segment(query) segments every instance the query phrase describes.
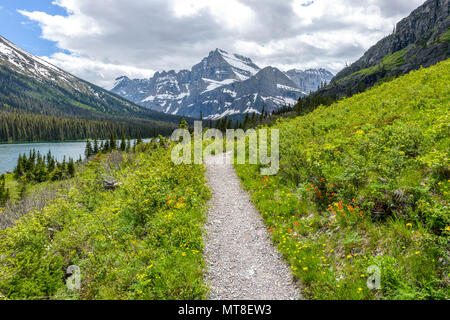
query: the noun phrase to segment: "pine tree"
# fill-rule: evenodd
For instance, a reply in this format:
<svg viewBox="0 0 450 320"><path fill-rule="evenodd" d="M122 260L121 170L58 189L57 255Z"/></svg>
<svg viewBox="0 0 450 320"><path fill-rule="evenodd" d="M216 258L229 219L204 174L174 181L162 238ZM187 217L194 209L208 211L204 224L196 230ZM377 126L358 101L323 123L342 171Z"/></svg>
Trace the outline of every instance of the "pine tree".
<svg viewBox="0 0 450 320"><path fill-rule="evenodd" d="M26 193L27 185L25 181L21 181L18 188L19 196L20 199L23 199L25 197Z"/></svg>
<svg viewBox="0 0 450 320"><path fill-rule="evenodd" d="M245 129L247 128L249 120L249 113L246 113L244 120L243 127Z"/></svg>
<svg viewBox="0 0 450 320"><path fill-rule="evenodd" d="M61 165L63 172L66 172L67 171L67 167L66 156L64 155L62 164Z"/></svg>
<svg viewBox="0 0 450 320"><path fill-rule="evenodd" d="M90 158L93 154L93 152L91 142L90 140L87 140L87 142L85 150L85 155L86 159Z"/></svg>
<svg viewBox="0 0 450 320"><path fill-rule="evenodd" d="M122 132L121 136L121 140L120 149L121 151L125 151L126 149L126 142L124 133Z"/></svg>
<svg viewBox="0 0 450 320"><path fill-rule="evenodd" d="M19 156L16 167L14 170L14 178L17 180L23 175L24 171L22 164L23 162L22 155L19 155Z"/></svg>
<svg viewBox="0 0 450 320"><path fill-rule="evenodd" d="M5 205L7 201L8 201L10 197L9 195L9 191L6 187L6 180L5 175L1 175L0 178L0 205Z"/></svg>
<svg viewBox="0 0 450 320"><path fill-rule="evenodd" d="M94 154L98 154L99 152L99 146L97 138L94 138L94 142L93 151Z"/></svg>
<svg viewBox="0 0 450 320"><path fill-rule="evenodd" d="M74 160L71 158L69 158L69 161L67 167L67 172L70 177L74 177L75 175L75 169Z"/></svg>
<svg viewBox="0 0 450 320"><path fill-rule="evenodd" d="M54 160L50 149L47 154L46 160L46 164L48 172L52 172L54 169L55 164L54 161Z"/></svg>
<svg viewBox="0 0 450 320"><path fill-rule="evenodd" d="M109 152L110 150L110 146L109 141L105 141L103 145L102 151L105 153Z"/></svg>
<svg viewBox="0 0 450 320"><path fill-rule="evenodd" d="M117 144L115 134L111 133L110 138L109 147L111 150L115 150L117 148Z"/></svg>
<svg viewBox="0 0 450 320"><path fill-rule="evenodd" d="M181 119L179 126L180 129L187 129L187 123L185 119L183 119L185 118Z"/></svg>
<svg viewBox="0 0 450 320"><path fill-rule="evenodd" d="M232 129L233 125L233 120L230 118L228 121L227 125L227 129Z"/></svg>
<svg viewBox="0 0 450 320"><path fill-rule="evenodd" d="M128 136L126 148L126 152L130 152L131 148L131 138L132 137Z"/></svg>

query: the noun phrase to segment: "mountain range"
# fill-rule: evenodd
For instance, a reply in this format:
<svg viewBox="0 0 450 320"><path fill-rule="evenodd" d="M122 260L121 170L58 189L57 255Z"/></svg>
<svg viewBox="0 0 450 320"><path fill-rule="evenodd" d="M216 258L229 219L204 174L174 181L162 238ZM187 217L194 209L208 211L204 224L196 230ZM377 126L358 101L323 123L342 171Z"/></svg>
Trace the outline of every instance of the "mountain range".
<svg viewBox="0 0 450 320"><path fill-rule="evenodd" d="M28 123L44 116L57 118L62 127L57 129L56 124L54 130L64 132L63 122L67 123L69 119L83 119L85 123L79 124L78 133L74 134L73 138L78 139L86 138L87 128L92 126L94 120L96 128L119 127L131 135L144 134L148 136L150 132L170 132L179 122L181 118L153 111L130 102L117 95L78 78L25 51L6 39L0 36L0 114L2 118L0 129L0 141L15 139L20 136L28 140L32 134L28 134ZM17 121L17 117L22 117L24 128L11 124ZM17 135L9 136L12 130L17 131ZM10 127L6 128L9 120ZM37 132L45 129L36 129Z"/></svg>
<svg viewBox="0 0 450 320"><path fill-rule="evenodd" d="M158 72L150 79L130 79L125 76L118 78L112 91L113 92L140 105L153 110L175 115L215 120L228 116L243 115L247 113L255 113L260 114L263 110L269 113L284 105L295 105L298 99L317 89L326 82L327 83L332 79L333 74L323 69L302 71L298 70L291 70L285 73L276 68L268 67L262 69L249 58L236 54L232 54L220 49L216 49L190 70Z"/></svg>

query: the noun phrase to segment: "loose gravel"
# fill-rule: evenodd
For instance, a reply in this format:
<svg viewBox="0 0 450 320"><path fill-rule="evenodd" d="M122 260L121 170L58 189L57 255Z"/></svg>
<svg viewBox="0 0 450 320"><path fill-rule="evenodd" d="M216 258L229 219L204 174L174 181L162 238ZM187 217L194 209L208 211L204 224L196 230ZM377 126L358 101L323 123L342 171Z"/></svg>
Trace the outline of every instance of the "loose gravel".
<svg viewBox="0 0 450 320"><path fill-rule="evenodd" d="M208 183L213 193L206 226L205 241L205 257L207 264L206 280L210 286L210 300L295 300L302 297L299 289L294 282L289 268L273 245L268 231L259 213L251 202L248 193L244 191L233 166L229 160L230 155L226 154L226 164L216 162L222 156L208 157L206 161Z"/></svg>

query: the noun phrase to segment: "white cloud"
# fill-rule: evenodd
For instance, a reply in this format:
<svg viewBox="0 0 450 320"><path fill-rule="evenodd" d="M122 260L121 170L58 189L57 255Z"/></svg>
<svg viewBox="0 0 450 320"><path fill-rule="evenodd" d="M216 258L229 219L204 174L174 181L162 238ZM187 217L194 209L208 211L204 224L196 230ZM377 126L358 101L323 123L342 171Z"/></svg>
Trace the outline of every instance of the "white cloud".
<svg viewBox="0 0 450 320"><path fill-rule="evenodd" d="M132 79L137 78L141 79L144 78L150 78L156 72L152 70L140 68L128 65L122 65L102 62L91 58L78 56L74 54L57 53L49 57L42 57L47 61L65 70L69 71L75 75L82 75L83 79L91 82L108 89L112 89L113 87L114 80L119 75L125 75Z"/></svg>
<svg viewBox="0 0 450 320"><path fill-rule="evenodd" d="M155 70L182 69L189 68L216 47L246 55L262 66L271 65L286 69L293 68L324 67L336 72L348 62L354 61L375 42L391 32L395 23L421 4L424 0L317 0L313 1L301 0L110 0L101 1L80 0L55 0L54 4L67 10L68 16L51 15L43 12L18 11L29 19L38 23L42 30L42 37L56 42L58 47L70 53L59 53L47 58L53 63L80 77L109 88L118 76L125 75L132 77L149 77Z"/></svg>
<svg viewBox="0 0 450 320"><path fill-rule="evenodd" d="M173 8L176 17L196 16L201 19L201 12L205 10L209 11L216 23L223 25L227 28L238 31L242 31L249 27L254 23L255 15L251 8L243 4L236 0L217 0L213 1L209 0L173 0Z"/></svg>

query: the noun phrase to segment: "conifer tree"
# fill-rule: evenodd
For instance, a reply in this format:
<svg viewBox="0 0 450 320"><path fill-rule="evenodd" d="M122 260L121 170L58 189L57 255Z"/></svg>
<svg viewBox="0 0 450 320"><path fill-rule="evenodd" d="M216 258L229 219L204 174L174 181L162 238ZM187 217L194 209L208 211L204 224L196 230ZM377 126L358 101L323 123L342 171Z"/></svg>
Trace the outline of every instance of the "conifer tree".
<svg viewBox="0 0 450 320"><path fill-rule="evenodd" d="M93 154L93 150L92 148L91 141L89 140L87 140L85 151L85 155L86 159L90 158Z"/></svg>
<svg viewBox="0 0 450 320"><path fill-rule="evenodd" d="M64 155L62 164L61 165L63 172L66 172L67 171L67 167L66 156Z"/></svg>
<svg viewBox="0 0 450 320"><path fill-rule="evenodd" d="M131 148L131 138L132 137L128 136L126 148L126 152L130 152Z"/></svg>
<svg viewBox="0 0 450 320"><path fill-rule="evenodd" d="M17 180L23 175L24 171L22 164L23 162L22 155L19 155L19 156L16 167L14 170L14 178Z"/></svg>
<svg viewBox="0 0 450 320"><path fill-rule="evenodd" d="M125 151L126 149L126 142L124 133L122 132L121 136L121 140L120 149L121 151Z"/></svg>
<svg viewBox="0 0 450 320"><path fill-rule="evenodd" d="M6 187L6 180L5 175L1 175L0 178L0 205L5 205L6 203L9 199L10 198L9 191Z"/></svg>
<svg viewBox="0 0 450 320"><path fill-rule="evenodd" d="M70 177L74 177L75 175L75 169L74 160L71 158L69 158L69 161L67 167L67 172Z"/></svg>
<svg viewBox="0 0 450 320"><path fill-rule="evenodd" d="M114 150L118 147L117 146L115 134L111 133L110 137L109 148L109 149Z"/></svg>
<svg viewBox="0 0 450 320"><path fill-rule="evenodd" d="M179 126L180 129L187 129L187 123L185 119L183 119L185 118L181 119Z"/></svg>
<svg viewBox="0 0 450 320"><path fill-rule="evenodd" d="M110 151L110 146L109 141L105 141L103 145L102 152L106 153Z"/></svg>
<svg viewBox="0 0 450 320"><path fill-rule="evenodd" d="M230 118L228 121L227 125L227 129L232 129L233 127L233 120Z"/></svg>
<svg viewBox="0 0 450 320"><path fill-rule="evenodd" d="M243 127L243 129L246 129L248 125L249 119L249 113L246 113L244 120Z"/></svg>
<svg viewBox="0 0 450 320"><path fill-rule="evenodd" d="M93 152L94 154L98 154L99 152L99 144L97 138L94 138Z"/></svg>

